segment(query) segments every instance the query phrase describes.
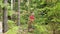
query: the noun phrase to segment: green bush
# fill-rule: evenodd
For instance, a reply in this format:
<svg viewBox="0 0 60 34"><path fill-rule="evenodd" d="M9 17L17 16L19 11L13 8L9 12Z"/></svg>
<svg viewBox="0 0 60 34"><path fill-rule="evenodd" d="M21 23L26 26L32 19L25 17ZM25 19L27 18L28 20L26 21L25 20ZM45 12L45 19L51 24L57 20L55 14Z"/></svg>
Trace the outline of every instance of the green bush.
<svg viewBox="0 0 60 34"><path fill-rule="evenodd" d="M14 27L13 28L8 30L5 34L17 34L19 27L16 26Z"/></svg>
<svg viewBox="0 0 60 34"><path fill-rule="evenodd" d="M15 21L8 20L8 27L10 28L14 28L12 27L16 26L14 22Z"/></svg>

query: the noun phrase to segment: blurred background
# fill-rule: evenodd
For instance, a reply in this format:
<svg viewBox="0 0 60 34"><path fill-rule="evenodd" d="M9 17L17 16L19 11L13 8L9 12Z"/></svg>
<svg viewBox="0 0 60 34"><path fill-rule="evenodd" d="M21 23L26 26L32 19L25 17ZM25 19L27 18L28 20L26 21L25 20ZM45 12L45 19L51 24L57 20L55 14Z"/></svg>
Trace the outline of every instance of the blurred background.
<svg viewBox="0 0 60 34"><path fill-rule="evenodd" d="M60 34L60 0L0 0L0 31L1 33L0 34L4 33L5 34ZM34 21L32 22L31 23L30 25L30 18L29 17L31 14L31 12L34 12ZM32 30L29 32L28 29ZM28 28L30 26L33 28Z"/></svg>

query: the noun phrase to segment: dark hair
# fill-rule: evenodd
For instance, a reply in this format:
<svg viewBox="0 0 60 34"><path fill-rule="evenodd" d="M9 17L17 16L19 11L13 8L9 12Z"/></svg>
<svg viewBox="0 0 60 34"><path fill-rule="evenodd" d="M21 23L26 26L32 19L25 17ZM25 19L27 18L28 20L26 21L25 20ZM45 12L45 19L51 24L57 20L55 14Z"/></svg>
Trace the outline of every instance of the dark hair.
<svg viewBox="0 0 60 34"><path fill-rule="evenodd" d="M34 13L32 12L34 11L30 12L30 13Z"/></svg>

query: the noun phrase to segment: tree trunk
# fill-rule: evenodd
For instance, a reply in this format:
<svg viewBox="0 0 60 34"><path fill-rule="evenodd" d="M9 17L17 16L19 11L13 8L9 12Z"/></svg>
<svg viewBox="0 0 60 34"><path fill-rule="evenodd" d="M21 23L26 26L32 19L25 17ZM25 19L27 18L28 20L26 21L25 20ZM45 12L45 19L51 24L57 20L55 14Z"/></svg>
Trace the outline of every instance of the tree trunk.
<svg viewBox="0 0 60 34"><path fill-rule="evenodd" d="M11 12L13 9L13 0L11 0ZM11 15L11 19L12 21L12 17Z"/></svg>
<svg viewBox="0 0 60 34"><path fill-rule="evenodd" d="M11 0L11 10L13 10L13 0Z"/></svg>
<svg viewBox="0 0 60 34"><path fill-rule="evenodd" d="M4 0L5 7L3 9L3 33L4 33L8 30L7 23L7 0Z"/></svg>
<svg viewBox="0 0 60 34"><path fill-rule="evenodd" d="M55 26L56 22L53 22L53 34L55 34L56 26L56 24Z"/></svg>
<svg viewBox="0 0 60 34"><path fill-rule="evenodd" d="M17 22L17 26L20 26L20 0L18 0L18 13Z"/></svg>
<svg viewBox="0 0 60 34"><path fill-rule="evenodd" d="M13 0L13 10L15 10L15 7L14 9L15 5L15 0Z"/></svg>
<svg viewBox="0 0 60 34"><path fill-rule="evenodd" d="M55 28L53 31L53 34L55 34Z"/></svg>
<svg viewBox="0 0 60 34"><path fill-rule="evenodd" d="M30 7L29 3L30 5L30 0L27 0L28 4L27 5L28 9L28 13L30 11Z"/></svg>
<svg viewBox="0 0 60 34"><path fill-rule="evenodd" d="M0 12L2 15L2 9L0 4ZM2 16L0 14L0 20L2 20Z"/></svg>

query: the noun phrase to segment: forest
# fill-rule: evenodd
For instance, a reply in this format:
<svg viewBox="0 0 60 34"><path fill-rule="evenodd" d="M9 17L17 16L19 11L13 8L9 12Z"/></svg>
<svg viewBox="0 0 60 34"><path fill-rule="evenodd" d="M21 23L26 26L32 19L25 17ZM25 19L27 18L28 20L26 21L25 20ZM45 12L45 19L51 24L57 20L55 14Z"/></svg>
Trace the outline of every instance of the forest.
<svg viewBox="0 0 60 34"><path fill-rule="evenodd" d="M60 0L0 0L0 31L2 28L2 32L0 32L0 34L60 34ZM2 27L1 28L1 26L2 26Z"/></svg>

